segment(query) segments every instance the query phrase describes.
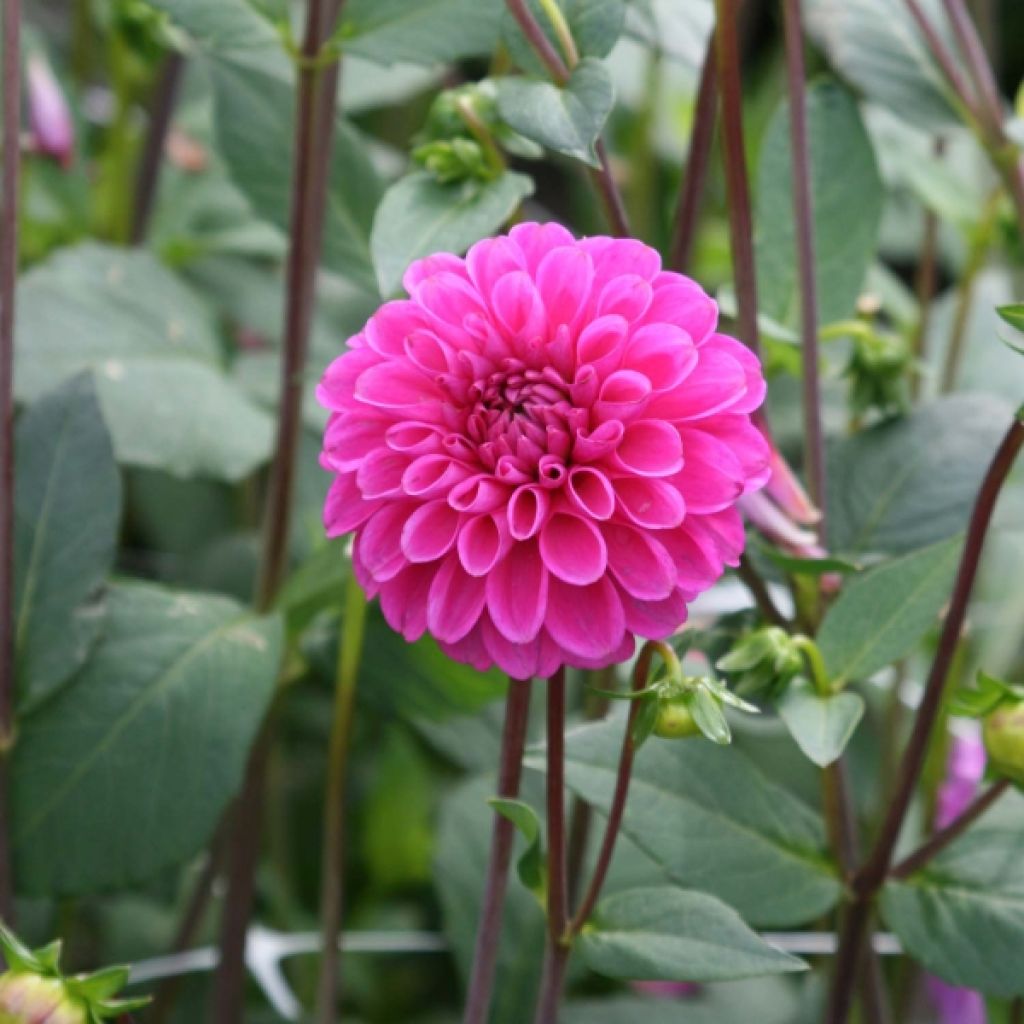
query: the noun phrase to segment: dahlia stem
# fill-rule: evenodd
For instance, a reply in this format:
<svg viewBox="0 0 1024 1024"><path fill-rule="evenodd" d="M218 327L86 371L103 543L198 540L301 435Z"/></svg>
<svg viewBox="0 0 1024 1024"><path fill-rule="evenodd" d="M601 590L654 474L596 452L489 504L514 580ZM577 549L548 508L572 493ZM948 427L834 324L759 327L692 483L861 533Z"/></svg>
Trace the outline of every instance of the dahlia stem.
<svg viewBox="0 0 1024 1024"><path fill-rule="evenodd" d="M742 555L736 571L737 575L750 592L763 619L772 625L788 630L792 626L778 608L764 579L750 561L747 555Z"/></svg>
<svg viewBox="0 0 1024 1024"><path fill-rule="evenodd" d="M339 973L340 957L338 935L341 925L344 892L343 881L345 838L345 790L348 768L355 695L365 631L366 599L353 573L347 581L345 606L341 623L334 709L329 746L328 774L324 810L325 825L322 864L321 903L321 957L316 1020L321 1024L331 1024L336 1018L336 1008L340 986Z"/></svg>
<svg viewBox="0 0 1024 1024"><path fill-rule="evenodd" d="M491 845L466 1004L462 1024L486 1024L490 1008L501 932L503 908L515 831L515 825L508 819L495 811L492 829ZM499 763L497 795L504 799L514 799L518 796L522 769L522 758L528 726L531 680L510 680L508 689Z"/></svg>
<svg viewBox="0 0 1024 1024"><path fill-rule="evenodd" d="M557 85L563 86L568 82L572 69L548 38L542 27L533 14L525 0L506 0L507 8L519 26L524 36ZM629 236L630 230L624 203L617 183L614 178L603 139L598 138L594 148L601 167L591 170L592 181L603 203L607 219L613 231L619 236ZM577 52L570 36L571 49L570 54Z"/></svg>
<svg viewBox="0 0 1024 1024"><path fill-rule="evenodd" d="M737 323L741 337L756 354L761 350L757 318L758 306L753 241L753 230L748 174L744 146L740 55L738 37L738 0L715 0L716 26L714 34L719 92L721 96L721 120L723 155L728 199L730 235L737 308Z"/></svg>
<svg viewBox="0 0 1024 1024"><path fill-rule="evenodd" d="M801 306L801 332L805 465L810 495L821 514L816 527L820 541L826 534L826 498L824 442L821 414L817 327L818 323L813 213L808 142L804 54L800 17L800 0L782 0L790 116L792 187Z"/></svg>
<svg viewBox="0 0 1024 1024"><path fill-rule="evenodd" d="M286 279L286 304L277 437L267 494L260 577L255 600L258 610L269 610L287 571L297 447L300 428L303 384L314 301L316 271L319 258L339 67L336 62L323 71L317 61L342 9L338 0L310 0L299 68L290 240ZM240 1024L244 997L246 936L252 908L269 746L270 718L264 724L265 736L253 749L233 822L229 858L232 867L223 913L220 945L221 955L214 987L215 1018L219 1024Z"/></svg>
<svg viewBox="0 0 1024 1024"><path fill-rule="evenodd" d="M614 789L601 846L592 877L585 894L569 925L569 935L573 937L581 932L598 900L609 870L625 809L636 749L633 734L633 727L641 704L640 700L630 700ZM632 689L635 693L644 689L657 646L649 643L644 646L634 668L632 679Z"/></svg>
<svg viewBox="0 0 1024 1024"><path fill-rule="evenodd" d="M982 791L963 812L944 828L937 832L914 852L894 866L889 873L890 877L898 879L905 878L919 870L961 835L997 801L1010 786L1009 779L1001 778Z"/></svg>
<svg viewBox="0 0 1024 1024"><path fill-rule="evenodd" d="M913 353L917 368L911 378L911 396L916 399L920 394L922 380L921 369L927 357L932 303L937 289L938 239L939 220L934 211L927 207L924 212L924 224L921 251L915 278L915 293L918 304L918 317L913 338ZM944 150L944 141L937 136L933 143L933 153L936 160L940 159Z"/></svg>
<svg viewBox="0 0 1024 1024"><path fill-rule="evenodd" d="M534 1024L556 1024L569 952L570 939L567 931L568 913L568 896L565 828L565 670L562 666L547 682L546 781L547 832L547 913L548 933L542 979Z"/></svg>
<svg viewBox="0 0 1024 1024"><path fill-rule="evenodd" d="M2 185L0 216L0 917L9 924L13 922L14 904L8 798L9 753L14 737L14 415L13 380L15 301L18 255L18 225L20 166L21 57L20 52L21 0L4 0L3 18Z"/></svg>
<svg viewBox="0 0 1024 1024"><path fill-rule="evenodd" d="M178 53L170 53L165 60L155 87L150 110L149 124L137 173L130 237L132 244L137 245L142 243L146 236L156 196L166 141L176 103L185 63L184 57Z"/></svg>
<svg viewBox="0 0 1024 1024"><path fill-rule="evenodd" d="M699 223L701 202L704 192L709 166L718 101L718 84L715 54L715 35L713 30L709 38L698 87L691 138L677 206L675 226L670 250L669 267L684 274L692 261Z"/></svg>
<svg viewBox="0 0 1024 1024"><path fill-rule="evenodd" d="M844 1024L849 1015L860 952L874 897L888 874L897 841L924 764L928 747L941 707L947 679L963 626L984 543L998 496L1024 443L1024 411L1023 407L1017 414L995 454L980 488L968 529L949 608L910 738L901 763L892 798L871 854L852 882L856 898L850 907L841 932L835 974L827 1018L830 1024Z"/></svg>

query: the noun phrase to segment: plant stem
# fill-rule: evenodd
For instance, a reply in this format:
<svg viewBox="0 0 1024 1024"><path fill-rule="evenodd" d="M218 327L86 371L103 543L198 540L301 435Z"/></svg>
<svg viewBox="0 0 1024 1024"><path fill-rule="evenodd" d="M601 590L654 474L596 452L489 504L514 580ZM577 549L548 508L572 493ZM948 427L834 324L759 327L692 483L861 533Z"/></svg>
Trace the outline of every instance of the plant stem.
<svg viewBox="0 0 1024 1024"><path fill-rule="evenodd" d="M1024 1024L1024 997L1019 996L1012 1000L1009 1010L1008 1024Z"/></svg>
<svg viewBox="0 0 1024 1024"><path fill-rule="evenodd" d="M548 931L542 977L534 1024L556 1024L570 946L570 941L567 928L569 915L565 823L565 791L564 782L565 760L565 669L561 667L547 682L546 755L547 863L547 919Z"/></svg>
<svg viewBox="0 0 1024 1024"><path fill-rule="evenodd" d="M366 600L353 572L347 583L345 607L341 621L335 699L329 746L328 772L324 811L325 830L323 848L321 894L321 957L316 1020L322 1024L331 1024L335 1019L339 988L339 966L340 958L338 941L343 905L343 877L345 838L345 795L355 694L365 630Z"/></svg>
<svg viewBox="0 0 1024 1024"><path fill-rule="evenodd" d="M956 818L948 825L936 833L919 848L891 869L890 877L900 879L905 878L919 870L963 833L997 801L1010 786L1009 780L1002 778L990 785Z"/></svg>
<svg viewBox="0 0 1024 1024"><path fill-rule="evenodd" d="M605 830L593 875L583 898L569 926L570 937L579 934L596 905L610 867L625 808L635 755L635 745L633 737L634 722L640 708L640 700L629 700L629 709L621 748L614 792L607 819ZM644 688L656 647L649 644L644 646L634 668L632 679L632 691L636 693Z"/></svg>
<svg viewBox="0 0 1024 1024"><path fill-rule="evenodd" d="M849 1014L860 951L874 896L888 874L897 841L924 764L933 729L941 708L946 682L962 629L984 542L999 493L1024 443L1024 412L1022 408L1018 413L995 454L980 488L969 526L950 603L914 726L901 763L892 798L873 850L864 866L853 878L853 887L856 897L849 909L841 934L828 1018L831 1024L844 1024Z"/></svg>
<svg viewBox="0 0 1024 1024"><path fill-rule="evenodd" d="M155 87L150 112L148 129L139 163L135 187L130 239L132 244L139 245L145 238L155 200L164 153L164 148L176 102L185 62L181 53L171 53L166 58Z"/></svg>
<svg viewBox="0 0 1024 1024"><path fill-rule="evenodd" d="M3 16L2 183L0 206L0 917L9 924L13 922L14 903L8 798L9 753L14 739L14 411L13 386L15 302L18 255L18 227L20 159L21 63L20 56L21 0L4 0Z"/></svg>
<svg viewBox="0 0 1024 1024"><path fill-rule="evenodd" d="M316 272L319 257L338 73L337 63L323 72L317 60L334 27L341 5L335 0L310 0L299 68L290 240L286 277L286 303L277 436L266 501L260 578L255 599L258 610L269 610L287 570L297 446L301 424L302 393L314 299ZM220 943L221 957L215 980L214 1002L217 1024L240 1024L244 992L246 936L253 900L269 742L269 721L264 724L265 738L256 745L250 758L243 789L232 825L229 884L224 907Z"/></svg>
<svg viewBox="0 0 1024 1024"><path fill-rule="evenodd" d="M995 131L1001 131L1002 105L994 75L986 52L972 20L961 0L943 0L945 8L957 42L966 63L969 75L979 100L979 108L984 112L986 120Z"/></svg>
<svg viewBox="0 0 1024 1024"><path fill-rule="evenodd" d="M932 301L935 295L937 282L937 252L939 220L933 209L926 208L924 212L924 225L921 252L915 277L915 292L918 304L918 318L913 337L913 357L918 366L911 379L911 397L918 398L921 386L921 372L927 353ZM933 153L936 160L941 159L944 149L944 142L941 137L936 137L933 143Z"/></svg>
<svg viewBox="0 0 1024 1024"><path fill-rule="evenodd" d="M684 274L692 261L698 228L701 202L708 173L718 101L718 81L715 54L715 34L712 30L703 62L696 100L690 143L677 206L674 232L670 252L669 267Z"/></svg>
<svg viewBox="0 0 1024 1024"><path fill-rule="evenodd" d="M560 87L568 82L572 70L549 39L527 4L526 0L506 0L507 7L525 37L553 79ZM600 167L591 171L592 180L602 200L608 221L616 235L625 237L630 234L629 224L621 194L613 175L603 139L597 138L594 148ZM576 51L570 37L571 48L570 55Z"/></svg>
<svg viewBox="0 0 1024 1024"><path fill-rule="evenodd" d="M790 624L778 609L765 581L755 568L746 555L742 555L736 571L738 576L750 592L761 615L770 624L788 630Z"/></svg>
<svg viewBox="0 0 1024 1024"><path fill-rule="evenodd" d="M826 498L824 442L821 414L817 329L818 317L817 305L813 214L807 129L805 72L800 15L800 0L783 0L784 27L790 119L791 158L798 272L800 277L802 372L805 453L805 469L811 499L822 513L816 527L820 541L826 534Z"/></svg>
<svg viewBox="0 0 1024 1024"><path fill-rule="evenodd" d="M757 316L758 308L753 243L753 230L746 159L744 148L741 76L737 21L738 0L715 0L716 21L715 40L717 70L722 112L721 133L728 200L731 245L737 308L737 322L740 336L756 354L760 352L760 346Z"/></svg>
<svg viewBox="0 0 1024 1024"><path fill-rule="evenodd" d="M474 952L473 964L462 1024L485 1024L489 1015L501 930L504 900L515 830L514 823L495 811L493 822L490 852ZM497 795L504 799L515 799L519 792L523 754L528 724L530 696L532 684L530 680L510 680L509 684L500 752Z"/></svg>
<svg viewBox="0 0 1024 1024"><path fill-rule="evenodd" d="M222 824L210 845L200 874L194 885L171 948L175 954L188 949L193 942L207 910L214 885L223 865L225 849L225 829ZM168 1018L183 980L182 974L165 978L157 988L147 1018L148 1024L163 1024Z"/></svg>

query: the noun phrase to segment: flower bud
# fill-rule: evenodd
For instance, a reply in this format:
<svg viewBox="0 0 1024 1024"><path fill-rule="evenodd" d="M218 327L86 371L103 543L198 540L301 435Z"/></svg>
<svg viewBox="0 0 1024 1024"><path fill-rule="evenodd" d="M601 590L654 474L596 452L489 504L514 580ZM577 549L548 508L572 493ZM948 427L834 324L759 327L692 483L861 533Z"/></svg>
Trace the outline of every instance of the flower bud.
<svg viewBox="0 0 1024 1024"><path fill-rule="evenodd" d="M88 1024L88 1013L85 1004L69 995L62 980L29 972L11 970L0 976L0 1024Z"/></svg>
<svg viewBox="0 0 1024 1024"><path fill-rule="evenodd" d="M781 690L803 669L803 659L798 643L780 627L765 627L750 633L739 641L728 654L718 660L716 667L724 672L738 675L736 682L737 689L742 692L750 693L766 689Z"/></svg>
<svg viewBox="0 0 1024 1024"><path fill-rule="evenodd" d="M983 739L991 768L998 774L1024 786L1024 700L1002 702L983 719Z"/></svg>
<svg viewBox="0 0 1024 1024"><path fill-rule="evenodd" d="M27 94L29 127L34 150L57 161L65 168L71 164L74 151L74 125L65 97L51 67L45 58L39 52L30 54L27 60Z"/></svg>
<svg viewBox="0 0 1024 1024"><path fill-rule="evenodd" d="M672 739L680 739L700 735L701 731L691 713L684 698L659 699L657 715L652 733L661 738Z"/></svg>
<svg viewBox="0 0 1024 1024"><path fill-rule="evenodd" d="M852 381L851 405L855 414L863 414L874 407L884 413L897 412L905 407L905 378L913 360L906 340L896 335L883 335L869 331L855 338L851 357L843 374Z"/></svg>

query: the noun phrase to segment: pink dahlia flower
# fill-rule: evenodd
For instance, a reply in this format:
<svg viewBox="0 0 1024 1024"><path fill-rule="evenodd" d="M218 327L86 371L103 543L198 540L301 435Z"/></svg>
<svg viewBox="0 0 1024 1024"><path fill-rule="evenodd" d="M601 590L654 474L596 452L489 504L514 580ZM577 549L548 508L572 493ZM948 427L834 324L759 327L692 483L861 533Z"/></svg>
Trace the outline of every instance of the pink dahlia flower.
<svg viewBox="0 0 1024 1024"><path fill-rule="evenodd" d="M324 374L317 397L331 411L321 462L335 477L324 510L329 536L355 531L353 568L370 597L379 594L385 619L410 641L429 631L451 657L483 669L494 663L514 677L548 676L560 666L601 667L630 656L636 636L664 639L685 621L688 603L738 560L745 539L736 499L766 482L770 452L749 416L763 400L765 388L758 360L739 342L716 332L717 306L693 280L661 270L658 253L637 241L595 237L579 241L558 224L528 224L474 245L465 259L442 253L414 263L403 278L410 299L385 303Z"/></svg>

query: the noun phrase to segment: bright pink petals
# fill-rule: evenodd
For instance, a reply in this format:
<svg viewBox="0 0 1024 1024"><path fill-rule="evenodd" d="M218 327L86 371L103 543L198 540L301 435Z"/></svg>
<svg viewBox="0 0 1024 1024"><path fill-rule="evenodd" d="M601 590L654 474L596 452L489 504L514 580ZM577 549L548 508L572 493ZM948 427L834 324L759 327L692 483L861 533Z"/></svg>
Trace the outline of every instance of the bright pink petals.
<svg viewBox="0 0 1024 1024"><path fill-rule="evenodd" d="M353 570L369 595L379 594L386 621L410 641L429 631L449 655L481 669L495 663L515 678L550 675L562 664L597 668L629 656L636 636L664 638L684 623L688 603L739 558L745 538L735 503L772 479L782 504L795 505L799 496L749 415L765 397L757 358L735 340L716 333L716 305L694 281L662 269L657 252L635 240L598 237L577 241L558 224L521 224L504 236L474 244L465 260L444 252L416 262L403 279L411 298L384 304L325 373L317 396L330 412L320 463L335 476L324 508L325 526L331 537L354 531Z"/></svg>

